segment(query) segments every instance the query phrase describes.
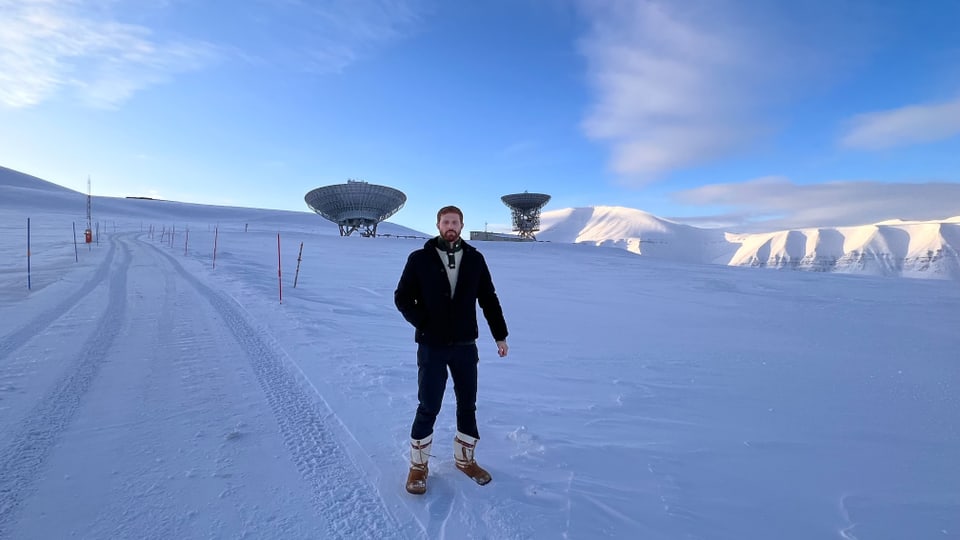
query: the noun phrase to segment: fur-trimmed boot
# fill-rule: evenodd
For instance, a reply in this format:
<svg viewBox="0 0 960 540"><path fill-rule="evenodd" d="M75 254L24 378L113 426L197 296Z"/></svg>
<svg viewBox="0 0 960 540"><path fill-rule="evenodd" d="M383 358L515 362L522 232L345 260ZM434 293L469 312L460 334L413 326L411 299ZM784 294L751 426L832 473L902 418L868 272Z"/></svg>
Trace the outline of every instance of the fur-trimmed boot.
<svg viewBox="0 0 960 540"><path fill-rule="evenodd" d="M480 485L484 485L490 482L492 479L489 473L477 464L474 458L474 452L478 439L462 433L458 431L454 440L456 467L463 472Z"/></svg>
<svg viewBox="0 0 960 540"><path fill-rule="evenodd" d="M409 493L419 495L425 493L427 488L426 483L428 475L428 460L430 456L429 452L432 442L433 435L431 434L422 439L411 439L410 459L411 463L406 484L406 489Z"/></svg>

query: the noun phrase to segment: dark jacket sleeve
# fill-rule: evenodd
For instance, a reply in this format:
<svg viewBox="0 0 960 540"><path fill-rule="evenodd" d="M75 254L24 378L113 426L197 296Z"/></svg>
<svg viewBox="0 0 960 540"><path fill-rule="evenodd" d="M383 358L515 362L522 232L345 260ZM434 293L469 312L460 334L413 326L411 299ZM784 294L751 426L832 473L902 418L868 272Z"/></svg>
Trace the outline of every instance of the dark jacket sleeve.
<svg viewBox="0 0 960 540"><path fill-rule="evenodd" d="M480 258L481 266L481 273L478 286L477 297L478 303L481 308L490 329L492 335L496 341L501 341L507 339L508 333L501 306L492 281L492 278L485 260L481 254Z"/></svg>
<svg viewBox="0 0 960 540"><path fill-rule="evenodd" d="M413 253L409 256L394 294L395 305L407 322L419 329L424 319L421 292L416 270L416 262L415 257L416 253Z"/></svg>

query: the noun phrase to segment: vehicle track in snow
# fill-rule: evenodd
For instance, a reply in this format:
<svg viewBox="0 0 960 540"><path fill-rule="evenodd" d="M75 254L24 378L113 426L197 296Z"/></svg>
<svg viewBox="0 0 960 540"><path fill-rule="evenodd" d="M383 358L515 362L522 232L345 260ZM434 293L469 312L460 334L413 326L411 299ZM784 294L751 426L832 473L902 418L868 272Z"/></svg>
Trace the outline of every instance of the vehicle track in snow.
<svg viewBox="0 0 960 540"><path fill-rule="evenodd" d="M329 423L337 421L335 415L307 392L291 370L291 365L279 347L270 343L271 338L247 321L243 308L235 300L213 290L183 268L177 260L153 245L149 246L168 259L173 267L214 309L244 351L275 418L286 446L302 478L309 484L317 510L329 520L328 537L382 537L385 531L394 531L402 535L399 523L390 512L379 494L347 452Z"/></svg>
<svg viewBox="0 0 960 540"><path fill-rule="evenodd" d="M41 333L64 314L68 312L101 284L110 274L109 270L115 256L117 240L111 237L109 250L100 265L92 272L93 278L84 283L79 289L54 307L40 314L0 341L0 365L2 365L11 354L30 340L35 336Z"/></svg>
<svg viewBox="0 0 960 540"><path fill-rule="evenodd" d="M251 463L271 464L275 448L285 451L269 407L250 368L245 365L243 351L217 313L176 270L175 263L144 243L133 244L134 262L128 280L129 299L127 329L115 344L114 362L102 371L91 394L91 403L80 415L60 447L83 454L106 442L124 448L111 465L109 457L88 464L89 474L71 473L68 460L51 461L48 474L71 474L77 480L58 483L68 489L77 482L98 482L100 505L83 510L83 521L75 520L82 536L93 538L240 538L244 537L311 538L324 531L322 520L313 518L311 491L279 480L299 477L291 463L291 477L279 470L268 481L262 471L250 470ZM48 537L61 537L72 529L51 527ZM57 483L47 482L38 497L56 492ZM257 499L265 491L274 494L268 504ZM115 388L113 399L103 402L103 395ZM105 435L96 443L91 427ZM114 413L116 406L125 407L126 413Z"/></svg>
<svg viewBox="0 0 960 540"><path fill-rule="evenodd" d="M96 322L95 331L76 354L74 365L32 409L6 439L7 443L0 448L0 538L5 537L5 533L30 490L59 436L71 422L80 404L81 399L90 387L119 332L126 314L127 273L131 260L129 248L121 243L118 237L112 237L109 253L95 274L99 277L87 282L80 290L54 309L44 313L13 334L11 343L7 344L0 355L8 354L37 335L88 294L104 279L110 276L107 308ZM112 268L118 243L122 246L116 269Z"/></svg>
<svg viewBox="0 0 960 540"><path fill-rule="evenodd" d="M111 501L103 506L94 523L93 533L100 535L128 538L139 537L173 537L180 524L174 519L147 494L159 488L154 475L144 465L140 465L137 476L120 479L121 485L113 488L127 493L136 492L135 505L129 504L131 499L125 498L119 503ZM164 347L163 336L171 336L174 317L173 298L169 293L176 293L175 280L167 273L163 273L165 295L162 301L159 312L142 312L133 307L127 331L139 326L153 324L157 329L156 341L143 344L154 349L157 357L164 357ZM124 452L129 455L148 456L151 448L159 448L164 432L154 429L129 429L139 435L125 447ZM171 392L170 388L162 384L157 384L155 380L166 381L159 372L150 382L139 389L138 402L146 404L156 404L162 400L161 392ZM155 425L154 420L145 410L139 410L137 420L145 425ZM150 463L151 459L139 459L140 463ZM105 531L103 527L104 522L109 524ZM152 370L161 371L155 365ZM135 281L132 289L136 291ZM160 414L170 414L164 411Z"/></svg>

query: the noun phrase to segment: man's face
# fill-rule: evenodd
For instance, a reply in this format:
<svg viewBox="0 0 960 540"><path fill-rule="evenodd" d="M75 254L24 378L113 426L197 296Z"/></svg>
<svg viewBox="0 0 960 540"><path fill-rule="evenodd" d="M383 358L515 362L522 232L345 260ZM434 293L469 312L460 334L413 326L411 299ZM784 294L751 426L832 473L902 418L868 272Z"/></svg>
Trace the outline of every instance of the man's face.
<svg viewBox="0 0 960 540"><path fill-rule="evenodd" d="M454 242L459 238L463 225L458 214L453 212L442 214L440 220L437 225L441 237L448 242Z"/></svg>

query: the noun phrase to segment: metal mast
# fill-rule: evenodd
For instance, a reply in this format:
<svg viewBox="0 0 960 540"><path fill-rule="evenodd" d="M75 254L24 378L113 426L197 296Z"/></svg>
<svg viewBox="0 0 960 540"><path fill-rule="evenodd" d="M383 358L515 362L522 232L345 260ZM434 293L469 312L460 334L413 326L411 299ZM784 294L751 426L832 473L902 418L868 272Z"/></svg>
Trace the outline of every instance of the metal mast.
<svg viewBox="0 0 960 540"><path fill-rule="evenodd" d="M87 224L86 231L92 231L92 219L91 202L92 198L91 181L88 174L88 193L86 209Z"/></svg>

